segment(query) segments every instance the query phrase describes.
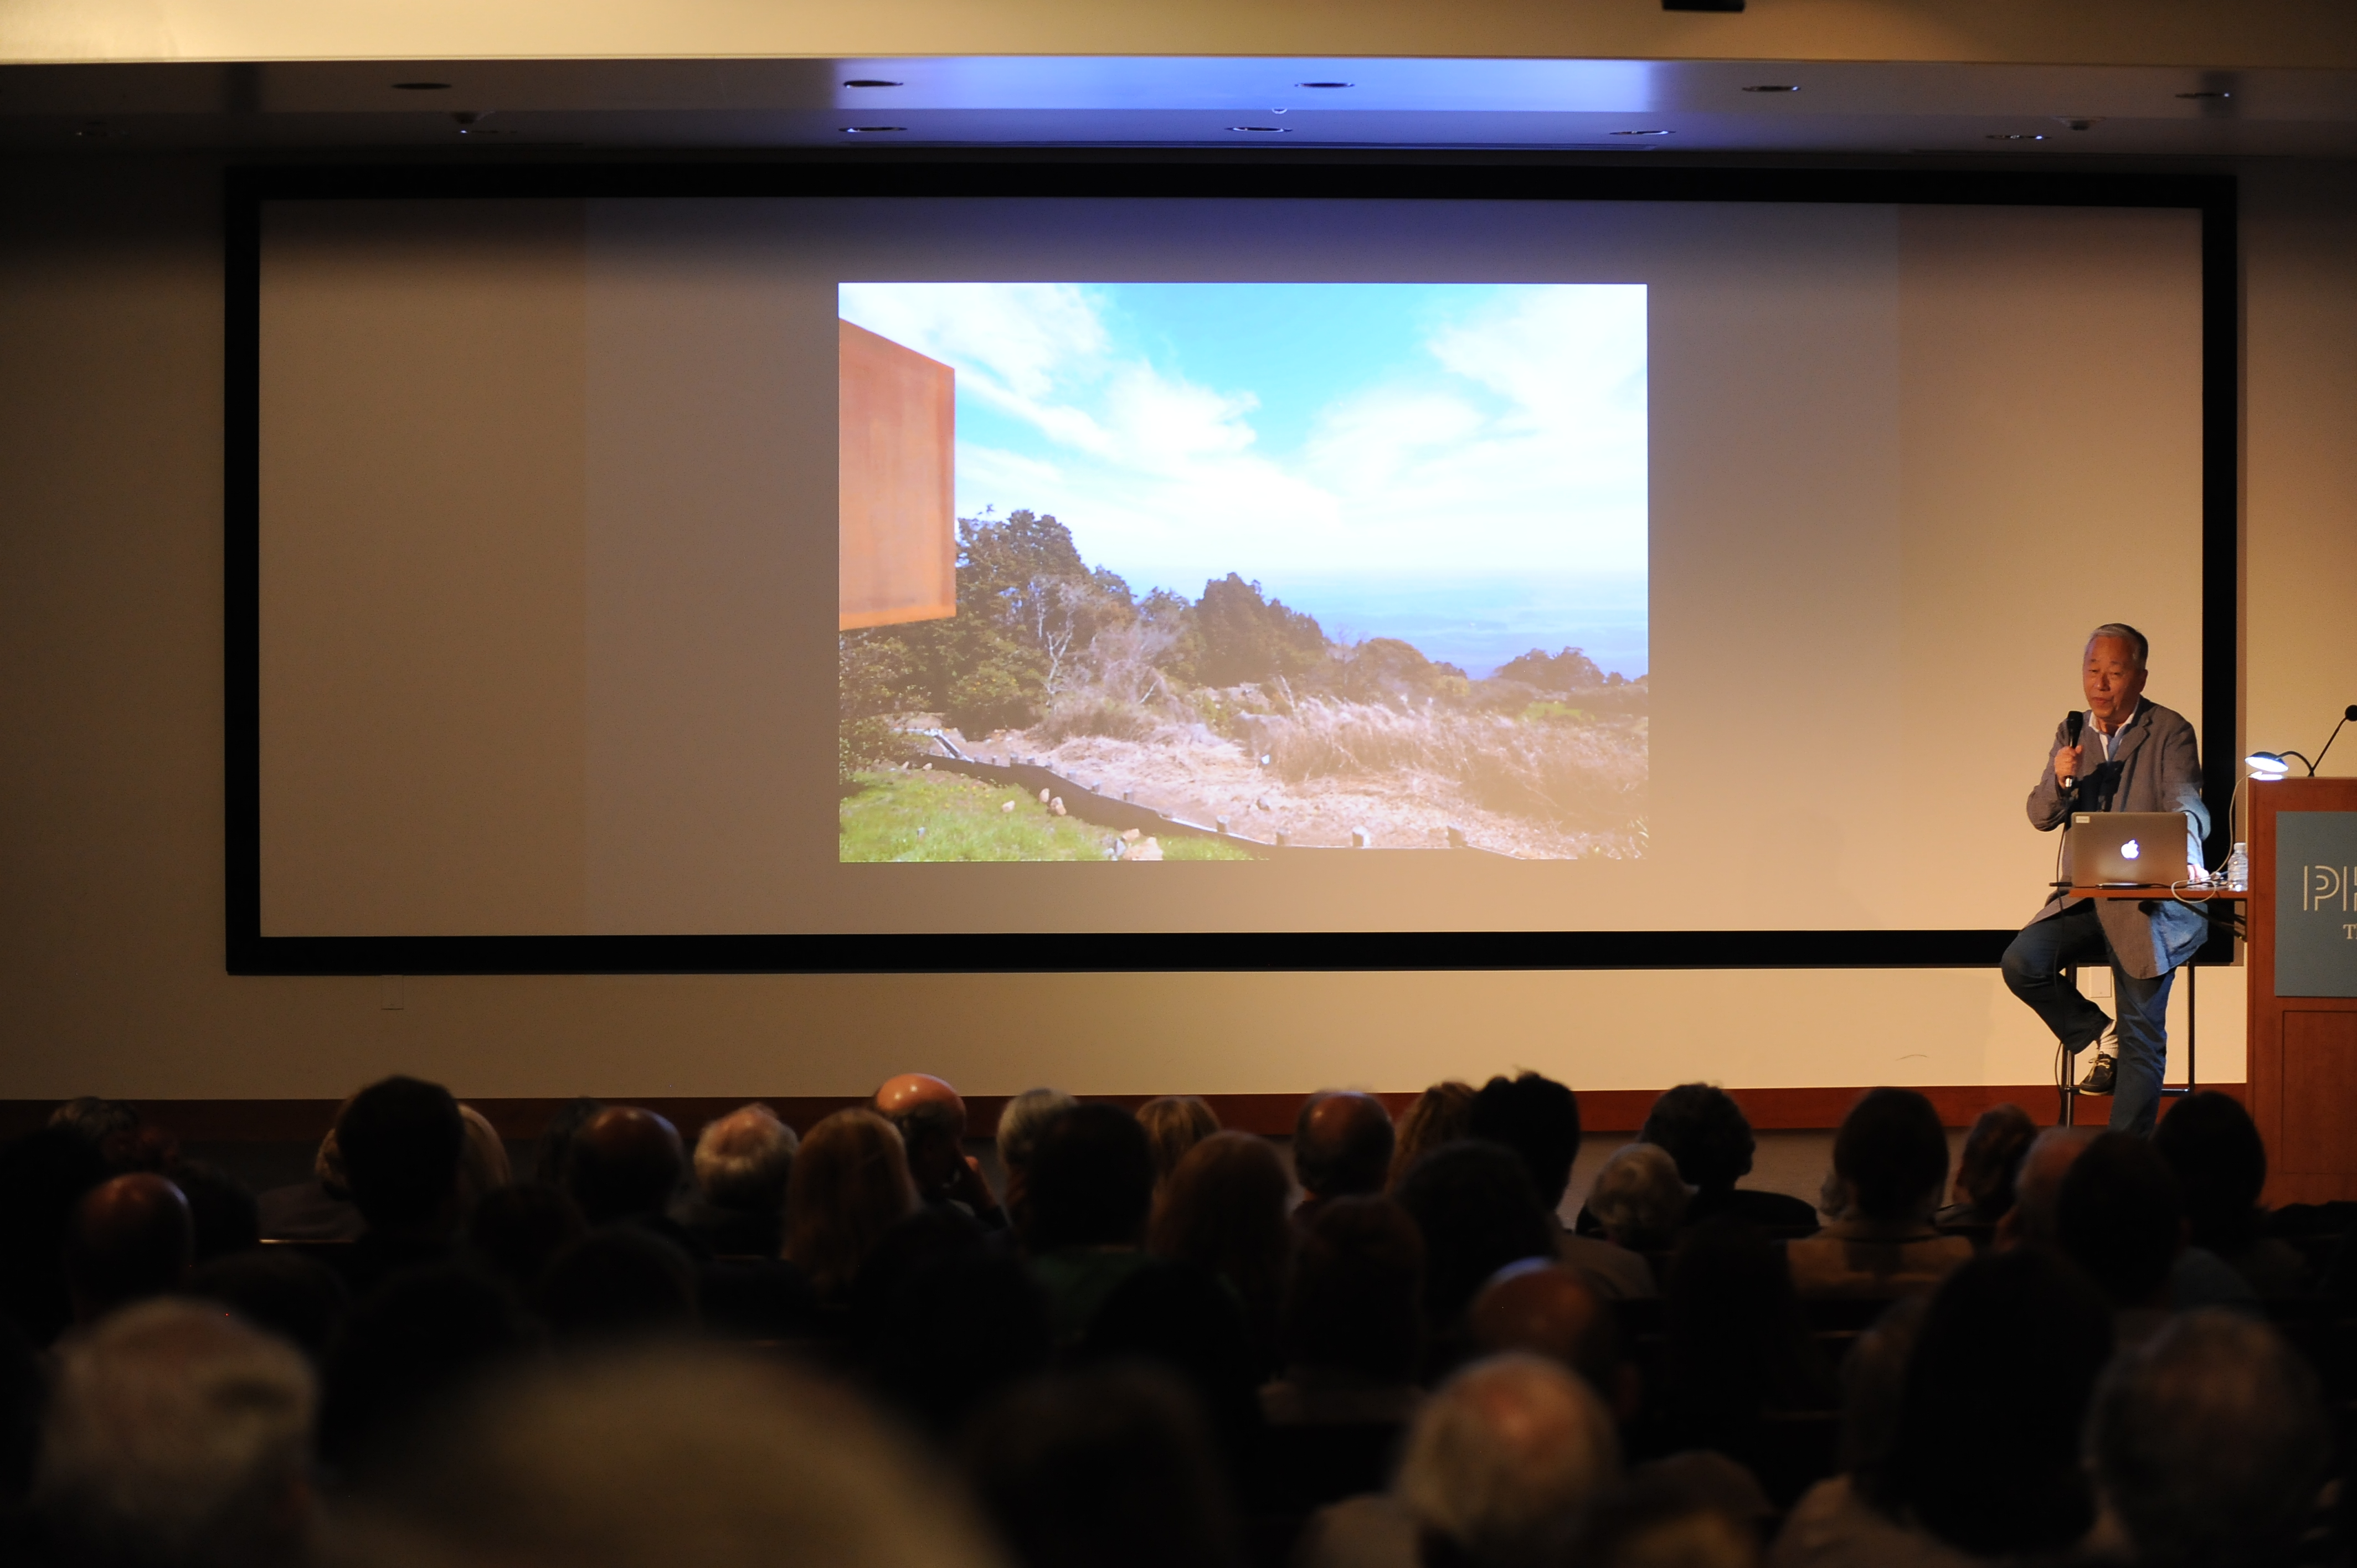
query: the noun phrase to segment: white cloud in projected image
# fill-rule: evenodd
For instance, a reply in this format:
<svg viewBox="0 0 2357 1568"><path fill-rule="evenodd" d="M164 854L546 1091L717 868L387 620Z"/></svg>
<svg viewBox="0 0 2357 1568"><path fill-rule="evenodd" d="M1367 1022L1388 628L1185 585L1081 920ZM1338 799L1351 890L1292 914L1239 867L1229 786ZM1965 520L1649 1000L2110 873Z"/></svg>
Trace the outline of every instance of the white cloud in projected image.
<svg viewBox="0 0 2357 1568"><path fill-rule="evenodd" d="M1206 580L1236 571L1349 635L1412 635L1430 654L1493 662L1488 648L1434 628L1506 616L1496 659L1534 645L1612 644L1628 673L1644 670L1642 583L1647 565L1646 298L1642 285L846 283L839 290L844 318L953 366L958 383L957 506L962 516L1028 507L1064 521L1087 561L1119 571L1139 591L1160 585L1195 597ZM1577 585L1609 581L1622 624L1611 636L1581 623L1597 600Z"/></svg>

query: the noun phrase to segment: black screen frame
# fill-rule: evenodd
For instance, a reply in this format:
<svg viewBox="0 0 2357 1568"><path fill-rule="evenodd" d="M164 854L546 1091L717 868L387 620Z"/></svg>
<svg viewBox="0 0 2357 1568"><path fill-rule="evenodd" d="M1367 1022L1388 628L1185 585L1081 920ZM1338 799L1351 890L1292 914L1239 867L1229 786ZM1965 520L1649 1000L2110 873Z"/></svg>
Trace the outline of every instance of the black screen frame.
<svg viewBox="0 0 2357 1568"><path fill-rule="evenodd" d="M284 200L653 197L955 197L1738 202L2191 209L2201 214L2202 757L2204 799L2226 801L2234 789L2239 684L2240 295L2237 183L2232 176L2018 171L1597 166L1529 155L1220 155L1115 150L576 163L316 165L232 167L225 186L224 622L224 865L227 969L232 974L762 972L937 972L1995 967L2012 929L1320 932L1070 933L1047 943L1030 933L273 938L261 933L260 657L260 314L262 204ZM2196 961L2231 963L2233 940L2221 925ZM2232 826L2214 811L2205 857L2222 862Z"/></svg>

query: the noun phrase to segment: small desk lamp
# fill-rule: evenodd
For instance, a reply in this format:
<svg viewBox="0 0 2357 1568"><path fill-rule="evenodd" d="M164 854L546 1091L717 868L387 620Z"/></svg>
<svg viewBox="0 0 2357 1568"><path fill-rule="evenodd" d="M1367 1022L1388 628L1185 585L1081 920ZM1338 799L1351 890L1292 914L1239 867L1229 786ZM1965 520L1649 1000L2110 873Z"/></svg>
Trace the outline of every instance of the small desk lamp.
<svg viewBox="0 0 2357 1568"><path fill-rule="evenodd" d="M2306 767L2306 777L2312 778L2343 725L2357 718L2357 704L2351 704L2344 709L2341 719L2313 762L2296 751L2275 752L2260 751L2250 754L2244 760L2252 778L2264 780L2280 779L2288 774L2288 758L2297 758Z"/></svg>

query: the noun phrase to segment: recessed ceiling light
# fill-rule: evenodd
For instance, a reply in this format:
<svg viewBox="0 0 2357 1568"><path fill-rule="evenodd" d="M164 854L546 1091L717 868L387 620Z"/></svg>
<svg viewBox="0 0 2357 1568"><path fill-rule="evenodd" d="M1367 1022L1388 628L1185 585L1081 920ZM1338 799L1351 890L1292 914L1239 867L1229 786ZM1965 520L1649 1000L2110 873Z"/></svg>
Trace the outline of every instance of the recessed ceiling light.
<svg viewBox="0 0 2357 1568"><path fill-rule="evenodd" d="M1233 125L1227 128L1233 132L1265 134L1288 134L1287 128L1269 125Z"/></svg>
<svg viewBox="0 0 2357 1568"><path fill-rule="evenodd" d="M905 132L908 127L898 125L861 125L842 127L845 134L879 134Z"/></svg>
<svg viewBox="0 0 2357 1568"><path fill-rule="evenodd" d="M396 90L407 91L429 91L448 90L452 84L447 81L398 81L391 85Z"/></svg>
<svg viewBox="0 0 2357 1568"><path fill-rule="evenodd" d="M2176 93L2176 97L2182 100L2229 100L2233 95L2231 91L2222 90L2203 90Z"/></svg>
<svg viewBox="0 0 2357 1568"><path fill-rule="evenodd" d="M2015 133L1996 133L1986 134L1986 139L2004 141L2041 141L2046 138L2040 134Z"/></svg>
<svg viewBox="0 0 2357 1568"><path fill-rule="evenodd" d="M877 79L854 79L844 81L843 85L847 88L890 88L904 85L900 81Z"/></svg>
<svg viewBox="0 0 2357 1568"><path fill-rule="evenodd" d="M1640 137L1664 136L1674 134L1668 129L1633 129L1614 131L1609 134L1618 136Z"/></svg>
<svg viewBox="0 0 2357 1568"><path fill-rule="evenodd" d="M1788 93L1802 91L1797 84L1760 84L1743 87L1742 91L1754 93Z"/></svg>
<svg viewBox="0 0 2357 1568"><path fill-rule="evenodd" d="M1334 81L1296 82L1296 87L1304 89L1325 90L1345 89L1354 86L1353 82Z"/></svg>

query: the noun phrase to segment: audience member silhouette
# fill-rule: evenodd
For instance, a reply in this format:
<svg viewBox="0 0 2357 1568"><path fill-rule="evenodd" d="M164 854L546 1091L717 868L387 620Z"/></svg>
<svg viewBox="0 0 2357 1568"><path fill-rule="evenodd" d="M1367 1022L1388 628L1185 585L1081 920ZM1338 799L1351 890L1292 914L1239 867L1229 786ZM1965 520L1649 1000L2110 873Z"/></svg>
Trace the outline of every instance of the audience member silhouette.
<svg viewBox="0 0 2357 1568"><path fill-rule="evenodd" d="M2022 1243L2059 1246L2057 1214L2062 1184L2070 1167L2098 1133L2093 1128L2050 1127L2040 1130L2022 1155L2015 1173L2015 1201L1999 1223L1994 1242L2000 1250Z"/></svg>
<svg viewBox="0 0 2357 1568"><path fill-rule="evenodd" d="M65 1277L64 1252L70 1220L81 1197L108 1177L104 1159L91 1141L69 1127L49 1126L16 1139L0 1149L0 1304L33 1345L45 1348L74 1317Z"/></svg>
<svg viewBox="0 0 2357 1568"><path fill-rule="evenodd" d="M323 1365L350 1306L350 1294L342 1275L317 1258L287 1247L258 1247L201 1263L191 1274L185 1288L188 1294L222 1304L252 1326L274 1333L301 1349L315 1366Z"/></svg>
<svg viewBox="0 0 2357 1568"><path fill-rule="evenodd" d="M194 1226L188 1205L179 1188L157 1175L137 1172L112 1177L88 1192L76 1206L66 1243L66 1273L75 1322L87 1326L124 1305L172 1292L183 1283L194 1262Z"/></svg>
<svg viewBox="0 0 2357 1568"><path fill-rule="evenodd" d="M1003 1237L952 1208L920 1208L886 1235L869 1254L854 1284L854 1308L861 1331L860 1350L872 1388L912 1422L939 1438L952 1439L974 1412L1014 1385L1046 1369L1053 1348L1046 1303L1025 1265L1004 1248Z"/></svg>
<svg viewBox="0 0 2357 1568"><path fill-rule="evenodd" d="M1304 1568L1372 1568L1376 1565L1441 1562L1478 1568L1538 1568L1565 1561L1590 1515L1620 1478L1620 1450L1609 1412L1584 1381L1550 1359L1510 1353L1472 1363L1438 1388L1416 1415L1390 1495L1354 1499L1324 1510L1311 1520L1295 1561Z"/></svg>
<svg viewBox="0 0 2357 1568"><path fill-rule="evenodd" d="M1935 1222L1943 1225L1996 1225L2014 1205L2015 1176L2022 1156L2039 1131L2034 1121L2018 1106L2007 1101L1981 1112L1967 1133L1957 1164L1953 1202L1934 1214Z"/></svg>
<svg viewBox="0 0 2357 1568"><path fill-rule="evenodd" d="M2071 1265L2042 1251L2024 1250L1975 1262L1958 1271L1931 1302L1911 1358L1887 1470L1886 1505L1910 1516L1932 1535L1962 1550L1986 1556L2065 1551L2077 1542L2093 1520L2093 1505L2076 1444L2093 1387L2113 1346L2110 1317L2100 1296Z"/></svg>
<svg viewBox="0 0 2357 1568"><path fill-rule="evenodd" d="M313 1374L300 1354L284 1341L243 1326L211 1304L166 1299L128 1306L62 1348L30 1500L60 1562L166 1568L296 1568L309 1562L313 1533L310 1448L317 1397Z"/></svg>
<svg viewBox="0 0 2357 1568"><path fill-rule="evenodd" d="M1469 1138L1428 1152L1405 1174L1394 1196L1418 1226L1426 1249L1425 1313L1428 1334L1426 1372L1441 1375L1465 1357L1468 1346L1462 1316L1477 1293L1498 1270L1529 1258L1555 1259L1558 1229L1540 1203L1524 1163L1499 1144Z"/></svg>
<svg viewBox="0 0 2357 1568"><path fill-rule="evenodd" d="M638 1107L608 1106L582 1124L570 1144L568 1189L591 1229L629 1221L671 1233L674 1228L667 1216L687 1174L684 1150L675 1127L662 1115ZM683 1231L672 1238L683 1243Z"/></svg>
<svg viewBox="0 0 2357 1568"><path fill-rule="evenodd" d="M1379 1193L1384 1189L1395 1144L1395 1133L1390 1114L1374 1096L1351 1090L1324 1090L1307 1098L1297 1116L1292 1149L1295 1176L1305 1196L1295 1215L1296 1222L1306 1227L1323 1205L1340 1197Z"/></svg>
<svg viewBox="0 0 2357 1568"><path fill-rule="evenodd" d="M800 1140L769 1106L756 1101L709 1122L697 1136L693 1160L695 1193L673 1211L679 1223L706 1251L722 1257L778 1257L783 1242L783 1204Z"/></svg>
<svg viewBox="0 0 2357 1568"><path fill-rule="evenodd" d="M2149 1315L2168 1306L2172 1266L2184 1240L2183 1205L2176 1180L2147 1138L2106 1132L2093 1139L2069 1167L2061 1186L2056 1208L2056 1239L2061 1247L2119 1312ZM2140 1323L2125 1326L2132 1334L2146 1326Z"/></svg>
<svg viewBox="0 0 2357 1568"><path fill-rule="evenodd" d="M2229 1564L2291 1564L2316 1514L2333 1439L2314 1371L2272 1327L2238 1315L2207 1310L2176 1317L2110 1365L2097 1389L2087 1430L2086 1456L2106 1511L2144 1568L2223 1568Z"/></svg>
<svg viewBox="0 0 2357 1568"><path fill-rule="evenodd" d="M1423 1294L1426 1252L1421 1234L1405 1208L1385 1197L1368 1196L1332 1198L1305 1229L1285 1300L1279 1331L1284 1374L1261 1392L1264 1413L1275 1424L1394 1423L1406 1419L1420 1398L1415 1383L1423 1357L1425 1332Z"/></svg>
<svg viewBox="0 0 2357 1568"><path fill-rule="evenodd" d="M1595 1239L1575 1235L1563 1226L1559 1214L1583 1137L1577 1098L1567 1087L1527 1070L1514 1078L1494 1077L1476 1093L1469 1115L1468 1136L1497 1144L1510 1150L1523 1163L1554 1238L1554 1251L1566 1263L1582 1271L1600 1293L1613 1299L1644 1298L1658 1294L1658 1286L1645 1260L1625 1250Z"/></svg>
<svg viewBox="0 0 2357 1568"><path fill-rule="evenodd" d="M1581 1376L1624 1425L1637 1418L1642 1390L1639 1372L1623 1359L1622 1337L1615 1311L1577 1272L1557 1263L1533 1260L1509 1266L1492 1278L1476 1297L1467 1318L1471 1346L1481 1356L1518 1350L1549 1358Z"/></svg>
<svg viewBox="0 0 2357 1568"><path fill-rule="evenodd" d="M509 1185L512 1179L511 1165L503 1141L488 1118L472 1107L462 1103L458 1107L464 1133L458 1165L458 1199L462 1221L486 1196Z"/></svg>
<svg viewBox="0 0 2357 1568"><path fill-rule="evenodd" d="M968 1119L965 1104L953 1087L937 1077L911 1073L889 1079L873 1096L872 1106L900 1133L920 1201L929 1205L955 1205L993 1229L1004 1229L1006 1214L982 1175L978 1163L963 1152Z"/></svg>
<svg viewBox="0 0 2357 1568"><path fill-rule="evenodd" d="M856 1108L835 1112L813 1127L800 1147L787 1193L784 1256L799 1268L821 1305L839 1305L869 1252L887 1233L916 1209L919 1202L900 1138L888 1122L871 1111Z"/></svg>
<svg viewBox="0 0 2357 1568"><path fill-rule="evenodd" d="M1633 1252L1652 1252L1669 1250L1684 1221L1691 1196L1672 1157L1658 1145L1636 1142L1615 1151L1598 1170L1586 1204L1608 1241Z"/></svg>
<svg viewBox="0 0 2357 1568"><path fill-rule="evenodd" d="M2153 1133L2152 1145L2176 1177L2185 1203L2190 1245L2208 1251L2244 1275L2258 1296L2276 1300L2298 1294L2308 1283L2309 1270L2299 1253L2280 1240L2263 1234L2262 1196L2268 1174L2266 1150L2248 1112L2231 1095L2210 1090L2191 1094L2176 1102Z"/></svg>
<svg viewBox="0 0 2357 1568"><path fill-rule="evenodd" d="M324 1459L355 1477L392 1459L450 1403L465 1398L481 1379L514 1364L542 1346L544 1334L508 1291L486 1274L457 1262L442 1262L398 1272L356 1300L326 1365L318 1444Z"/></svg>
<svg viewBox="0 0 2357 1568"><path fill-rule="evenodd" d="M1776 1445L1768 1430L1770 1418L1782 1412L1827 1410L1833 1403L1832 1383L1813 1343L1780 1249L1757 1228L1731 1216L1723 1216L1691 1230L1671 1265L1663 1300L1663 1386L1645 1446L1659 1455L1691 1447L1713 1448L1761 1471Z"/></svg>
<svg viewBox="0 0 2357 1568"><path fill-rule="evenodd" d="M1813 1205L1787 1194L1740 1188L1736 1184L1752 1170L1757 1143L1747 1117L1732 1096L1714 1085L1697 1082L1677 1086L1656 1097L1638 1134L1638 1141L1662 1147L1671 1155L1684 1181L1695 1189L1684 1220L1690 1226L1725 1216L1784 1231L1814 1230L1820 1221Z"/></svg>
<svg viewBox="0 0 2357 1568"><path fill-rule="evenodd" d="M1968 1240L1939 1234L1930 1223L1948 1181L1948 1146L1939 1116L1928 1099L1910 1090L1886 1088L1868 1090L1852 1106L1836 1133L1824 1207L1834 1220L1816 1234L1792 1242L1787 1251L1795 1287L1802 1295L1880 1298L1928 1292L1975 1255Z"/></svg>
<svg viewBox="0 0 2357 1568"><path fill-rule="evenodd" d="M624 1224L595 1231L566 1248L552 1261L533 1299L537 1315L558 1344L575 1348L629 1340L690 1336L699 1324L698 1280L694 1262L677 1244L642 1226Z"/></svg>
<svg viewBox="0 0 2357 1568"><path fill-rule="evenodd" d="M1222 1129L1207 1101L1197 1096L1161 1096L1148 1101L1139 1107L1135 1116L1146 1134L1151 1149L1157 1187L1168 1178L1187 1152L1201 1140Z"/></svg>
<svg viewBox="0 0 2357 1568"><path fill-rule="evenodd" d="M362 1294L394 1273L446 1259L452 1254L460 1220L457 1174L465 1127L455 1101L445 1088L412 1078L397 1076L376 1082L353 1097L336 1129L350 1189L368 1229L343 1262L357 1293Z"/></svg>
<svg viewBox="0 0 2357 1568"><path fill-rule="evenodd" d="M194 1262L201 1263L246 1251L259 1245L261 1233L259 1207L254 1193L227 1170L211 1161L182 1158L162 1173L186 1197L191 1213Z"/></svg>
<svg viewBox="0 0 2357 1568"><path fill-rule="evenodd" d="M581 1095L565 1102L552 1116L534 1143L532 1176L536 1180L569 1190L572 1144L583 1126L606 1108L602 1101Z"/></svg>
<svg viewBox="0 0 2357 1568"><path fill-rule="evenodd" d="M1154 1208L1147 1249L1156 1257L1193 1263L1218 1274L1236 1294L1270 1370L1275 1368L1278 1315L1295 1241L1286 1211L1293 1187L1280 1156L1267 1141L1254 1134L1222 1131L1196 1143L1170 1174Z"/></svg>
<svg viewBox="0 0 2357 1568"><path fill-rule="evenodd" d="M588 1233L588 1225L570 1196L554 1186L535 1181L511 1184L486 1196L469 1217L467 1242L468 1256L524 1300L532 1299L553 1260Z"/></svg>
<svg viewBox="0 0 2357 1568"><path fill-rule="evenodd" d="M974 1493L1021 1568L1094 1568L1117 1562L1128 1568L1236 1568L1243 1560L1231 1496L1205 1421L1184 1387L1163 1373L1137 1367L1106 1367L1037 1380L1014 1390L977 1418L962 1445L963 1468Z"/></svg>
<svg viewBox="0 0 2357 1568"><path fill-rule="evenodd" d="M1423 1155L1445 1144L1466 1138L1475 1090L1471 1085L1453 1079L1434 1084L1416 1096L1396 1122L1394 1154L1386 1182L1387 1190L1395 1189L1409 1168Z"/></svg>
<svg viewBox="0 0 2357 1568"><path fill-rule="evenodd" d="M1079 1102L1071 1096L1053 1088L1035 1088L1012 1097L1002 1109L994 1137L1004 1180L1002 1204L1016 1230L1022 1230L1028 1169L1039 1140L1049 1122Z"/></svg>
<svg viewBox="0 0 2357 1568"><path fill-rule="evenodd" d="M666 1348L579 1363L538 1364L481 1388L365 1476L338 1525L339 1556L359 1563L565 1563L576 1568L744 1568L781 1562L840 1564L844 1568L996 1568L1001 1562L952 1488L944 1486L845 1392L766 1363Z"/></svg>
<svg viewBox="0 0 2357 1568"><path fill-rule="evenodd" d="M1108 1296L1147 1262L1143 1247L1157 1182L1155 1156L1146 1133L1135 1116L1116 1105L1091 1102L1076 1105L1053 1120L1039 1137L1029 1168L1027 1229L1022 1240L1035 1277L1048 1302L1054 1337L1059 1346L1076 1346Z"/></svg>

